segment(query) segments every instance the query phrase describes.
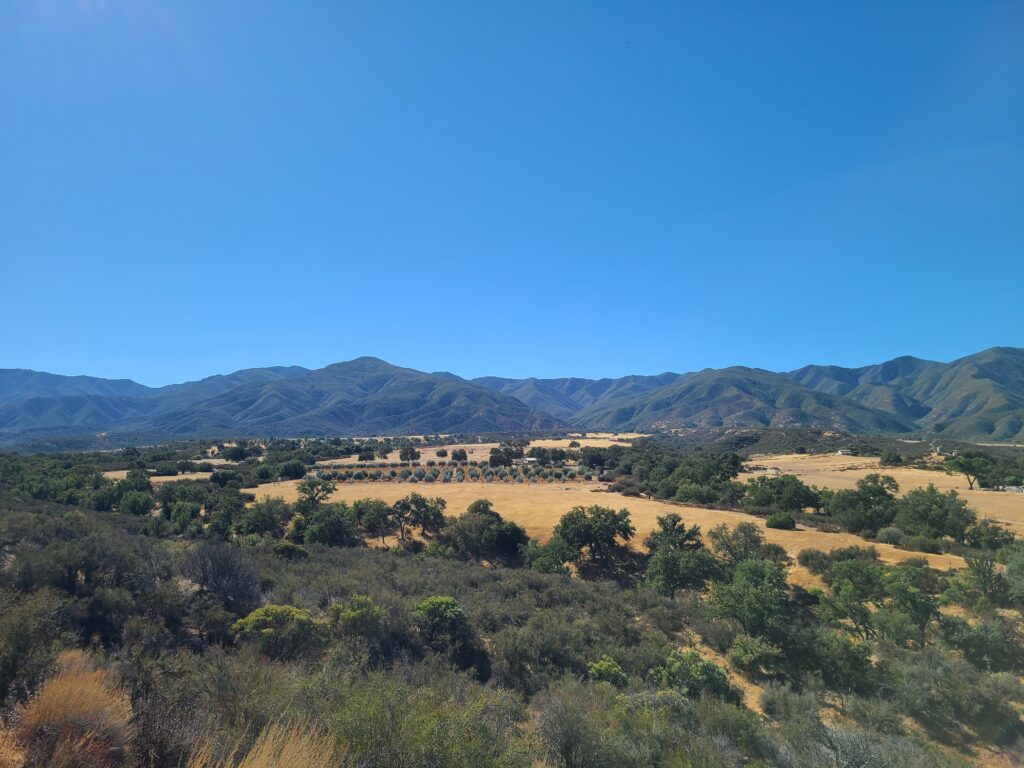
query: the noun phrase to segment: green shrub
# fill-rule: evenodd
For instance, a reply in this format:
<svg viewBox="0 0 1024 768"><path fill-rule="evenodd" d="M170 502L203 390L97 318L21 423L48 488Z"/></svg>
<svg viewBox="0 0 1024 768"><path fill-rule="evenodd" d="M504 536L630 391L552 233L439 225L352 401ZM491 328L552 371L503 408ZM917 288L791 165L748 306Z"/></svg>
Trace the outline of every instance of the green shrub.
<svg viewBox="0 0 1024 768"><path fill-rule="evenodd" d="M416 606L413 612L416 623L428 642L439 641L455 644L467 641L470 636L470 628L464 609L454 598L446 596L432 596L424 599Z"/></svg>
<svg viewBox="0 0 1024 768"><path fill-rule="evenodd" d="M906 536L901 529L893 526L888 526L879 530L876 536L878 542L895 546L900 546L905 542Z"/></svg>
<svg viewBox="0 0 1024 768"><path fill-rule="evenodd" d="M287 540L283 540L275 543L273 549L273 553L277 556L287 560L294 560L305 559L309 557L309 553L306 549Z"/></svg>
<svg viewBox="0 0 1024 768"><path fill-rule="evenodd" d="M609 656L603 655L596 661L587 664L588 676L591 680L606 682L611 684L617 688L623 688L626 686L628 679L625 673L616 661Z"/></svg>
<svg viewBox="0 0 1024 768"><path fill-rule="evenodd" d="M153 506L153 499L150 493L142 491L128 491L122 495L118 509L122 513L139 516L148 514Z"/></svg>
<svg viewBox="0 0 1024 768"><path fill-rule="evenodd" d="M781 649L762 638L741 634L735 638L727 656L729 663L734 667L751 675L758 676L764 673L781 655Z"/></svg>
<svg viewBox="0 0 1024 768"><path fill-rule="evenodd" d="M234 623L231 631L241 640L256 642L261 652L272 660L291 659L314 655L321 650L327 639L327 623L314 617L308 610L289 605L268 605L259 608Z"/></svg>
<svg viewBox="0 0 1024 768"><path fill-rule="evenodd" d="M821 575L827 571L831 563L828 553L812 548L800 550L797 556L798 563L803 566L816 575Z"/></svg>
<svg viewBox="0 0 1024 768"><path fill-rule="evenodd" d="M769 515L766 521L766 527L775 529L792 530L796 528L796 524L793 518L787 512L777 512Z"/></svg>
<svg viewBox="0 0 1024 768"><path fill-rule="evenodd" d="M722 668L712 662L706 660L694 651L677 649L672 651L663 664L652 669L648 674L648 682L660 689L674 689L692 698L699 697L705 693L720 697L728 701L739 702L739 693L728 683L728 677Z"/></svg>

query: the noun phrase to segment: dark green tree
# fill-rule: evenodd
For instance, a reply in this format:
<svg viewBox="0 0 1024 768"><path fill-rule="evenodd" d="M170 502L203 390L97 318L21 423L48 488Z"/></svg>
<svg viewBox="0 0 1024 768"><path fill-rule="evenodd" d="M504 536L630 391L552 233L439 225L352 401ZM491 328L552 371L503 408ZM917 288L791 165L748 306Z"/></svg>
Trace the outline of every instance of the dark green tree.
<svg viewBox="0 0 1024 768"><path fill-rule="evenodd" d="M794 475L781 475L776 477L768 476L760 476L752 479L748 484L744 501L745 506L795 513L800 512L809 507L817 507L817 494Z"/></svg>
<svg viewBox="0 0 1024 768"><path fill-rule="evenodd" d="M786 601L787 589L785 568L774 562L757 558L744 560L737 565L730 582L717 585L711 595L711 608L716 615L735 619L747 635L760 635L777 626L781 620Z"/></svg>
<svg viewBox="0 0 1024 768"><path fill-rule="evenodd" d="M925 536L932 538L948 536L961 544L965 539L967 531L976 521L976 515L962 498L954 491L943 493L930 483L927 488L911 490L898 501L894 524L908 534Z"/></svg>
<svg viewBox="0 0 1024 768"><path fill-rule="evenodd" d="M944 468L948 474L963 474L969 485L969 489L973 490L976 483L994 469L996 462L989 455L979 452L968 451L949 458L944 462Z"/></svg>
<svg viewBox="0 0 1024 768"><path fill-rule="evenodd" d="M635 530L631 523L628 509L615 510L607 507L594 505L589 507L576 506L562 517L554 530L554 534L570 548L578 561L584 558L596 563L605 563L612 554L632 538Z"/></svg>

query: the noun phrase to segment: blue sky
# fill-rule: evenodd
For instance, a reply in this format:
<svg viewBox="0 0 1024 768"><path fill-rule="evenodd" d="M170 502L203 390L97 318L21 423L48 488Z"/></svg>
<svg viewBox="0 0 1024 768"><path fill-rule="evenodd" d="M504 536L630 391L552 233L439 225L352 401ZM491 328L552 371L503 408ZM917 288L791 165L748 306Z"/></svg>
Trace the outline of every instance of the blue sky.
<svg viewBox="0 0 1024 768"><path fill-rule="evenodd" d="M157 0L10 0L0 12L0 366L134 378L154 386L252 366L297 364L314 367L368 353L410 367L467 375L610 376L743 364L782 370L813 362L859 365L907 353L946 361L996 344L1024 346L1024 5L1018 2L785 3L437 2L161 2Z"/></svg>

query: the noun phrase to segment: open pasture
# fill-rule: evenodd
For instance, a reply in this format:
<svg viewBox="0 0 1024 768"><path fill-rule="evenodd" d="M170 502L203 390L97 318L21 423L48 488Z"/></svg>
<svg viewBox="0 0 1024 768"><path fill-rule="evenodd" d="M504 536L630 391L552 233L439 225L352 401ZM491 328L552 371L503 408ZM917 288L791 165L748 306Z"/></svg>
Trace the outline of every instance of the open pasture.
<svg viewBox="0 0 1024 768"><path fill-rule="evenodd" d="M459 514L474 500L487 497L501 515L522 525L530 536L543 540L548 538L561 516L575 506L599 505L629 509L636 532L635 542L639 543L656 525L657 516L673 511L680 513L687 524L699 524L703 531L722 523L733 526L741 522L752 522L762 528L768 541L783 546L792 557L805 548L831 549L867 544L861 537L845 533L828 533L813 529L787 531L765 528L763 519L739 512L706 509L641 498L627 497L607 492L605 484L594 482L520 484L516 483L482 482L415 484L407 483L355 482L339 484L329 500L350 502L367 497L380 498L391 504L413 492L446 499L449 514ZM944 569L961 567L964 561L952 555L923 555L876 543L881 558L888 562L897 562L913 557L925 556L934 567ZM298 499L297 480L267 484L244 490L261 498L265 496L280 497L291 503Z"/></svg>
<svg viewBox="0 0 1024 768"><path fill-rule="evenodd" d="M539 439L531 441L529 447L554 448L568 449L571 442L576 441L583 447L605 448L614 445L629 445L633 440L647 436L641 433L588 433L586 437L571 437L552 439ZM482 443L457 443L428 447L417 447L421 455L419 462L423 463L429 460L446 460L446 457L438 457L437 451L443 449L447 451L449 456L454 449L466 449L468 461L487 461L492 448L498 447L498 442L484 442ZM342 466L361 463L355 455L341 458L322 460L316 463L321 466ZM386 461L399 462L399 453L396 449L390 453Z"/></svg>
<svg viewBox="0 0 1024 768"><path fill-rule="evenodd" d="M770 456L754 455L747 460L747 465L765 467L770 472L796 475L806 484L835 490L854 488L859 480L871 473L890 474L899 484L901 493L912 489L926 487L930 482L942 491L955 490L978 512L979 517L988 517L1015 528L1024 530L1024 494L968 489L968 484L963 475L951 475L938 471L899 467L881 467L878 458L834 455L787 454ZM741 474L739 479L744 482L754 477L765 474L764 469Z"/></svg>
<svg viewBox="0 0 1024 768"><path fill-rule="evenodd" d="M154 475L150 476L150 481L154 487L169 482L189 480L198 481L209 480L212 474L211 472L183 472L176 475ZM128 470L110 470L102 473L104 477L114 480L121 480L127 477Z"/></svg>
<svg viewBox="0 0 1024 768"><path fill-rule="evenodd" d="M429 460L448 460L452 451L458 449L464 449L467 453L467 461L487 461L492 448L498 447L498 442L487 442L485 443L455 443L448 445L428 447L417 447L421 457L418 461L422 464ZM330 467L351 465L362 463L356 455L345 457L321 460L317 462L318 466ZM390 452L387 459L374 459L378 461L400 462L399 452L397 449ZM436 452L442 449L448 450L449 457L439 457Z"/></svg>

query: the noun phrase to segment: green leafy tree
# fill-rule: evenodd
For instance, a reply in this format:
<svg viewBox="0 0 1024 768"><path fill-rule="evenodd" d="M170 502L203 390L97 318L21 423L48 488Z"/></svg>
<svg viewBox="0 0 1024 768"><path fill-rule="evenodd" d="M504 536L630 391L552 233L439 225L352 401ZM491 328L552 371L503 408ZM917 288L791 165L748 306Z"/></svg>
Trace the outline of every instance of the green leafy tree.
<svg viewBox="0 0 1024 768"><path fill-rule="evenodd" d="M585 557L594 563L604 563L620 548L633 537L635 529L631 523L628 509L615 510L607 507L595 505L588 507L576 506L563 516L554 530L554 535L566 543L574 554L577 561Z"/></svg>
<svg viewBox="0 0 1024 768"><path fill-rule="evenodd" d="M148 514L151 510L153 506L153 498L149 493L142 491L133 491L126 492L122 495L118 509L123 513L139 516Z"/></svg>
<svg viewBox="0 0 1024 768"><path fill-rule="evenodd" d="M789 513L785 512L774 512L767 517L765 524L767 528L786 530L794 530L796 527L796 523Z"/></svg>
<svg viewBox="0 0 1024 768"><path fill-rule="evenodd" d="M554 536L543 544L535 540L530 539L524 549L525 558L532 569L544 573L566 573L565 564L573 561L580 554L558 536Z"/></svg>
<svg viewBox="0 0 1024 768"><path fill-rule="evenodd" d="M263 499L254 503L252 507L246 510L240 515L235 524L237 532L241 534L276 534L282 523L289 515L288 505L280 498L263 497Z"/></svg>
<svg viewBox="0 0 1024 768"><path fill-rule="evenodd" d="M354 546L359 543L356 514L350 507L342 502L324 505L320 505L305 517L304 534L304 542L309 543L316 543L328 546Z"/></svg>
<svg viewBox="0 0 1024 768"><path fill-rule="evenodd" d="M1012 547L1006 558L1006 567L1005 572L1009 597L1014 606L1024 607L1024 546L1019 543Z"/></svg>
<svg viewBox="0 0 1024 768"><path fill-rule="evenodd" d="M299 503L300 508L304 511L315 508L328 498L336 489L335 484L325 478L315 477L307 477L298 485Z"/></svg>
<svg viewBox="0 0 1024 768"><path fill-rule="evenodd" d="M844 490L836 491L829 497L826 508L828 513L847 531L858 533L865 531L875 532L891 524L896 513L896 497L899 487L894 478L888 475L871 474L858 481L856 490Z"/></svg>
<svg viewBox="0 0 1024 768"><path fill-rule="evenodd" d="M872 612L869 606L870 602L878 603L881 591L882 566L876 561L858 558L833 563L827 576L832 592L827 595L821 595L819 601L819 614L824 622L835 625L846 621L861 638L868 639L874 635L874 626L871 620Z"/></svg>
<svg viewBox="0 0 1024 768"><path fill-rule="evenodd" d="M420 452L413 446L410 444L401 445L399 452L399 461L411 463L420 459Z"/></svg>
<svg viewBox="0 0 1024 768"><path fill-rule="evenodd" d="M369 535L375 538L380 538L382 546L385 542L385 537L395 531L395 521L392 515L392 509L387 503L380 499L365 498L354 502L353 507L356 519L360 527Z"/></svg>
<svg viewBox="0 0 1024 768"><path fill-rule="evenodd" d="M221 452L222 457L232 462L242 462L250 455L247 448L244 444L240 443L235 445L225 447Z"/></svg>
<svg viewBox="0 0 1024 768"><path fill-rule="evenodd" d="M295 459L284 462L280 467L279 472L280 477L284 479L300 479L306 475L306 466L302 461Z"/></svg>
<svg viewBox="0 0 1024 768"><path fill-rule="evenodd" d="M932 538L948 536L961 543L965 540L967 529L976 522L976 515L962 498L954 491L943 493L930 483L927 488L910 490L898 503L894 524L908 534L925 536Z"/></svg>
<svg viewBox="0 0 1024 768"><path fill-rule="evenodd" d="M738 622L747 635L762 635L778 625L782 617L786 602L787 589L785 569L775 562L761 559L747 559L737 564L731 582L717 585L711 595L711 608L716 615L731 618Z"/></svg>
<svg viewBox="0 0 1024 768"><path fill-rule="evenodd" d="M198 503L187 501L176 501L172 506L170 512L170 519L179 532L185 532L194 521L198 521L201 509Z"/></svg>
<svg viewBox="0 0 1024 768"><path fill-rule="evenodd" d="M985 518L966 530L965 543L972 548L994 551L1011 546L1016 540L1015 534L1009 529L990 519Z"/></svg>
<svg viewBox="0 0 1024 768"><path fill-rule="evenodd" d="M973 490L976 484L995 468L996 462L989 455L979 452L967 452L945 459L944 468L948 474L963 474L968 483L969 489Z"/></svg>
<svg viewBox="0 0 1024 768"><path fill-rule="evenodd" d="M413 493L393 504L393 513L401 531L403 525L419 527L424 535L430 532L437 532L444 523L444 512L446 505L446 500L441 497L429 499L417 493ZM405 534L400 534L403 539Z"/></svg>
<svg viewBox="0 0 1024 768"><path fill-rule="evenodd" d="M498 560L509 562L518 558L521 548L526 545L528 538L523 528L513 522L504 520L493 508L487 499L479 499L471 503L464 514L449 521L440 535L444 543L451 546L456 553L466 558Z"/></svg>
<svg viewBox="0 0 1024 768"><path fill-rule="evenodd" d="M690 549L697 549L703 547L700 532L700 527L696 525L687 528L678 513L672 512L657 517L657 528L648 535L644 542L648 549L653 552L661 547L668 546L679 550Z"/></svg>
<svg viewBox="0 0 1024 768"><path fill-rule="evenodd" d="M765 545L764 536L760 528L754 523L743 522L730 529L726 524L721 524L711 529L708 533L708 537L715 551L724 561L729 568L734 567L745 560L762 557Z"/></svg>
<svg viewBox="0 0 1024 768"><path fill-rule="evenodd" d="M391 517L394 529L398 531L399 540L404 541L407 539L407 531L413 524L415 513L414 505L415 501L414 497L422 499L423 497L418 494L412 494L412 495L399 500L392 505L391 510Z"/></svg>
<svg viewBox="0 0 1024 768"><path fill-rule="evenodd" d="M662 546L657 549L649 560L645 575L645 583L661 595L672 598L681 589L700 589L718 572L718 564L714 557L704 548L692 549L680 549L670 546Z"/></svg>
<svg viewBox="0 0 1024 768"><path fill-rule="evenodd" d="M747 486L744 504L751 507L776 510L793 513L800 512L809 507L816 507L818 502L817 494L794 475L781 475L776 477L768 476L761 476L751 479Z"/></svg>
<svg viewBox="0 0 1024 768"><path fill-rule="evenodd" d="M967 594L978 594L993 605L1001 605L1005 603L1009 595L1008 579L1000 569L991 553L985 553L978 555L968 555L966 559L967 567L957 575L962 579Z"/></svg>
<svg viewBox="0 0 1024 768"><path fill-rule="evenodd" d="M927 628L938 612L937 600L927 589L928 575L922 567L904 565L888 569L882 576L881 583L882 591L889 600L888 607L906 620L917 629L917 641L924 648Z"/></svg>
<svg viewBox="0 0 1024 768"><path fill-rule="evenodd" d="M122 492L135 491L150 493L153 489L149 473L143 469L139 468L129 470L125 478L119 482L119 486Z"/></svg>

